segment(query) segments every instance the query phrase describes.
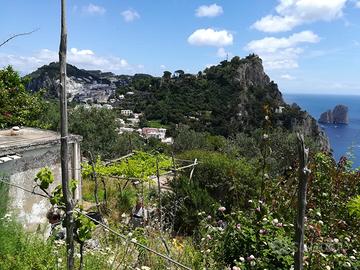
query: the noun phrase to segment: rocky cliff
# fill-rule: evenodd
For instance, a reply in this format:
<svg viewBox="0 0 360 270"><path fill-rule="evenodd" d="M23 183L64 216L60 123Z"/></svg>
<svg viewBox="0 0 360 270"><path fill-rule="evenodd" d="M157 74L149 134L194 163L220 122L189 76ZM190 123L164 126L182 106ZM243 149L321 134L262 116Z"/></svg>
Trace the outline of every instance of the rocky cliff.
<svg viewBox="0 0 360 270"><path fill-rule="evenodd" d="M322 113L319 119L319 123L330 124L349 124L348 107L344 105L338 105L331 111L331 110L325 111L327 112Z"/></svg>

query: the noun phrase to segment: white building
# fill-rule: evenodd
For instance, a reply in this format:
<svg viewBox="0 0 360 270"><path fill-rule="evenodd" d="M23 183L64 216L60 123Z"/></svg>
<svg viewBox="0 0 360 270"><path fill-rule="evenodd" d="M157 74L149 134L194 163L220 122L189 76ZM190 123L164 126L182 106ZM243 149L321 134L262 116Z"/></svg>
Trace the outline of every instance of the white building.
<svg viewBox="0 0 360 270"><path fill-rule="evenodd" d="M143 128L142 130L142 134L144 138L148 139L149 138L156 138L161 140L165 139L166 135L166 129L162 128Z"/></svg>
<svg viewBox="0 0 360 270"><path fill-rule="evenodd" d="M131 110L121 110L121 114L125 116L129 116L133 115L133 111Z"/></svg>

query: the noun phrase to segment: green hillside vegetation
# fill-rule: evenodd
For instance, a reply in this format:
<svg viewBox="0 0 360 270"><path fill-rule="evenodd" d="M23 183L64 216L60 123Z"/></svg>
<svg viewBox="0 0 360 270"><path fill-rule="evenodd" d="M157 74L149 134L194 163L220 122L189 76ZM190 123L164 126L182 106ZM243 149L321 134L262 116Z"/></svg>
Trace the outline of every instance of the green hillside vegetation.
<svg viewBox="0 0 360 270"><path fill-rule="evenodd" d="M294 220L296 215L299 162L295 129L307 131L305 143L309 150L309 179L306 215L304 269L314 270L333 269L360 269L359 203L360 185L360 173L351 168L351 162L344 158L337 162L320 144L316 126L300 126L309 117L297 107L285 105L276 86L273 82L264 87L240 87L236 79L239 64L256 64L257 58L251 56L245 59L235 58L208 69L196 76L177 71L173 76L166 72L161 79L142 74L134 77L129 85L118 91L136 91L132 104L132 109L145 112L145 121L158 125L169 125L175 142L171 147L156 140L146 140L135 134L117 135L115 118L119 116L118 110L89 110L70 107L69 124L72 132L83 136L82 149L84 155L95 159L83 164L83 208L101 212L111 228L125 236L125 240L98 226L88 235L99 242L100 249L85 249L85 269L178 269L172 263L133 243L143 244L193 269L230 269L235 270L292 269L295 237ZM6 188L0 184L0 269L63 269L65 265L65 245L50 238L44 242L39 236L26 234L4 211ZM39 95L24 91L24 81L10 67L0 71L0 92L6 102L0 112L2 126L27 125L56 129L58 125L57 103L49 102ZM145 226L134 228L129 220L140 201L149 211L149 219ZM158 192L157 174L173 171L172 177L162 179L162 193ZM107 159L119 157L130 153L134 154L110 164ZM283 114L274 113L274 109L280 105L285 107ZM179 168L192 164L196 159L197 163L192 172L193 167ZM52 112L45 117L41 111ZM37 114L28 113L34 109ZM247 114L238 115L240 111Z"/></svg>

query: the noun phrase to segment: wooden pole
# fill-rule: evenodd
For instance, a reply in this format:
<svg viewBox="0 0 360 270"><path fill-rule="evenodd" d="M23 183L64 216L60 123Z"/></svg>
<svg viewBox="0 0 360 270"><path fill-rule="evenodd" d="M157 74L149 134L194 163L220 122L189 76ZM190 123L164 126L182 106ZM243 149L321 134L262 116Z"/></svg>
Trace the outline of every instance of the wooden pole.
<svg viewBox="0 0 360 270"><path fill-rule="evenodd" d="M66 214L65 220L66 228L67 263L67 269L72 270L74 267L74 242L73 233L74 229L73 212L73 201L69 185L69 177L68 162L69 158L68 139L68 128L67 105L66 76L66 64L67 42L66 10L66 0L61 0L61 36L59 52L60 74L60 100L61 122L61 161L62 183L62 189L65 202Z"/></svg>
<svg viewBox="0 0 360 270"><path fill-rule="evenodd" d="M161 184L160 179L159 164L158 157L156 157L156 168L157 172L156 174L157 178L158 192L158 200L159 216L160 226L160 230L162 230L162 210L161 193Z"/></svg>
<svg viewBox="0 0 360 270"><path fill-rule="evenodd" d="M195 158L194 162L192 166L193 166L191 172L190 173L189 180L191 181L194 171L195 167L197 164L197 158Z"/></svg>
<svg viewBox="0 0 360 270"><path fill-rule="evenodd" d="M306 197L307 189L308 177L310 173L309 169L307 168L308 160L308 149L305 148L304 139L303 135L297 134L298 143L299 163L299 174L298 195L298 199L297 216L295 224L295 249L296 247L294 258L295 270L303 270L304 245L304 222L306 207Z"/></svg>

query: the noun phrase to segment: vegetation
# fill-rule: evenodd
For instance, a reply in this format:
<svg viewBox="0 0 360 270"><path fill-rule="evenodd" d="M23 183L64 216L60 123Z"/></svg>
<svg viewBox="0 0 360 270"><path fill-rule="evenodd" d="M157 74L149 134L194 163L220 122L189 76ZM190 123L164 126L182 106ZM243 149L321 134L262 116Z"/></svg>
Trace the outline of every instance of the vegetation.
<svg viewBox="0 0 360 270"><path fill-rule="evenodd" d="M51 124L46 121L46 113L49 109L49 105L42 97L43 93L32 94L27 91L23 85L27 82L19 76L20 75L9 66L9 67L0 70L0 128L5 128L18 125L18 126L27 125L25 126L48 128Z"/></svg>
<svg viewBox="0 0 360 270"><path fill-rule="evenodd" d="M173 75L165 73L162 79L141 74L133 77L131 84L119 88L118 93L135 90L144 94L137 100L133 100L134 110L145 111L145 120L154 125L169 125L174 141L174 146L167 146L154 139L145 140L134 134L117 135L116 111L78 108L72 108L70 115L70 131L83 136L82 148L89 161L82 164L84 204L76 206L79 211L99 211L106 220L106 224L122 236L115 235L77 212L75 233L79 254L84 254L84 269L172 269L173 265L167 260L147 251L137 244L145 245L193 269L291 269L294 263L294 219L296 215L299 164L295 133L291 132L295 120L305 116L296 106L286 106L284 114L274 114L272 110L282 102L274 84L265 89L250 88L246 91L239 88L234 78L236 67L243 61L253 61L252 57L226 61L195 76L178 71ZM360 220L359 213L360 175L345 157L337 163L328 152L322 150L314 136L307 136L305 144L310 148L308 168L311 172L309 178L304 240L306 245L304 261L305 269L360 269ZM65 267L65 249L63 243L50 238L44 241L34 234L25 233L5 212L8 188L0 183L0 269L61 269ZM56 103L46 102L40 95L26 92L23 86L25 82L10 67L0 72L0 91L7 103L0 110L4 128L15 124L57 128L56 117L44 116L42 112L57 115ZM47 190L54 179L50 170L44 167L37 175L34 184L51 197L50 201L54 207L63 208L62 186ZM250 116L240 125L240 119L226 117L237 115L237 103L244 93L250 104L246 110ZM134 212L140 205L147 210L148 217L140 227L133 222ZM10 110L20 101L26 104L17 113ZM111 163L105 160L123 155L128 155ZM72 182L70 187L75 188L76 183ZM38 116L27 111L34 110ZM75 264L80 266L80 257Z"/></svg>

